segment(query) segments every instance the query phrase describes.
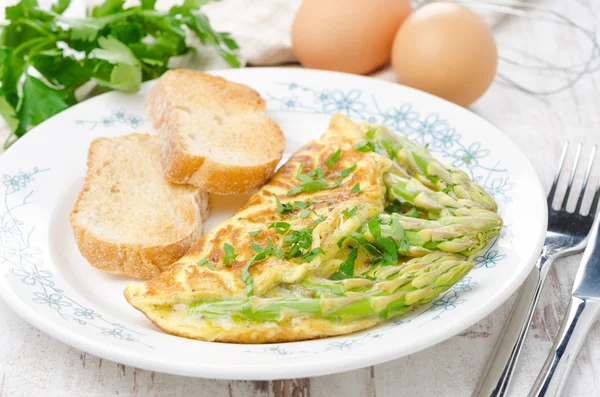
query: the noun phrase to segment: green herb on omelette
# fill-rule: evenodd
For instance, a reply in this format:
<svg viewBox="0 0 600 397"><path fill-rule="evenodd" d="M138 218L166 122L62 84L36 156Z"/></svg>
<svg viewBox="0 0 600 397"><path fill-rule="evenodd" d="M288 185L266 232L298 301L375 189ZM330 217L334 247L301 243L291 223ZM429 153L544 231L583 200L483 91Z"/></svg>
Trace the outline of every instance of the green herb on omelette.
<svg viewBox="0 0 600 397"><path fill-rule="evenodd" d="M324 162L327 167L332 170L335 168L335 163L337 162L341 155L341 149L339 149L333 154Z"/></svg>
<svg viewBox="0 0 600 397"><path fill-rule="evenodd" d="M208 259L205 257L197 261L197 265L199 266L203 266L207 264L208 263Z"/></svg>
<svg viewBox="0 0 600 397"><path fill-rule="evenodd" d="M233 246L227 243L224 243L223 247L224 253L223 261L225 265L230 266L232 265L233 261L237 256L237 254L235 254L235 251Z"/></svg>
<svg viewBox="0 0 600 397"><path fill-rule="evenodd" d="M344 215L348 218L349 218L353 217L356 213L358 209L356 206L349 210L343 210L342 213Z"/></svg>
<svg viewBox="0 0 600 397"><path fill-rule="evenodd" d="M357 166L354 165L339 172L333 173L335 179L332 183L327 178L324 170L319 164L312 170L310 172L304 173L304 163L301 163L296 172L296 178L302 183L294 188L290 189L287 193L288 196L292 196L301 192L310 193L318 191L333 189L339 187L347 176L356 170ZM325 161L327 167L332 170L335 168L334 164L338 161L341 155L341 149L339 149Z"/></svg>

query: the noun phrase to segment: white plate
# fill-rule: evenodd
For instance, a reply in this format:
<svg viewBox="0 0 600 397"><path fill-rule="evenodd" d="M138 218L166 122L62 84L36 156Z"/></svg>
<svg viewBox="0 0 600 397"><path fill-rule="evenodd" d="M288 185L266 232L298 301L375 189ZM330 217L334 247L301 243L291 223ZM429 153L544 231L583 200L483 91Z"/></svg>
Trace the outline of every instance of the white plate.
<svg viewBox="0 0 600 397"><path fill-rule="evenodd" d="M398 85L345 74L296 69L275 68L231 70L214 73L251 86L266 99L271 116L280 124L287 138L285 159L302 144L322 135L333 112L341 112L356 120L366 120L386 125L429 149L445 161L461 167L490 192L499 204L506 226L491 246L475 257L476 267L461 281L431 304L411 315L356 334L319 340L270 345L242 345L202 342L167 335L156 328L141 314L128 305L121 292L130 280L106 274L91 267L79 254L68 220L68 215L85 176L87 151L90 142L97 137L153 131L143 112L144 99L152 83L148 83L136 94L109 93L84 102L63 112L34 129L0 157L2 184L0 190L0 294L15 311L30 323L63 342L101 357L137 367L176 374L211 378L260 380L317 376L369 366L416 352L457 334L489 314L515 291L528 274L541 247L546 224L546 202L539 180L525 157L513 143L493 126L465 109L424 93ZM207 225L208 230L243 203L244 198L216 198L212 202L213 211Z"/></svg>

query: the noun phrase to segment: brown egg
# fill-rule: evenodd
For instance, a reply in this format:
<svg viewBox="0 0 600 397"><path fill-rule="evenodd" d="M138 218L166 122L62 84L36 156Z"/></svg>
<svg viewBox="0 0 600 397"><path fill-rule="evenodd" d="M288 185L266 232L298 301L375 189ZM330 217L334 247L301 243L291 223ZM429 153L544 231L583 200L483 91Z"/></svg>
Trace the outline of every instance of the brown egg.
<svg viewBox="0 0 600 397"><path fill-rule="evenodd" d="M299 9L293 23L292 34L293 50L299 61L306 67L360 74L368 73L389 61L394 37L401 23L411 11L409 0L305 0Z"/></svg>
<svg viewBox="0 0 600 397"><path fill-rule="evenodd" d="M399 83L428 92L463 106L468 106L482 95L490 85L495 75L497 64L497 50L494 38L492 33L482 18L464 6L448 3L431 3L413 12L404 22L398 31L393 44L392 63Z"/></svg>

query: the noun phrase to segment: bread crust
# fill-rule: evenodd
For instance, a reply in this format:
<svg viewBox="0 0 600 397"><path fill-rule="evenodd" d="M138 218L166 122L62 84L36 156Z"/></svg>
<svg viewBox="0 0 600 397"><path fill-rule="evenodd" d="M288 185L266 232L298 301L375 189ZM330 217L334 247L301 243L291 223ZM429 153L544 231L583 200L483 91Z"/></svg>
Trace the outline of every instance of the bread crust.
<svg viewBox="0 0 600 397"><path fill-rule="evenodd" d="M209 197L207 192L190 187L190 200L189 207L197 209L188 222L192 225L190 232L178 239L154 245L126 243L115 241L109 241L100 237L77 221L77 217L82 208L82 203L93 182L90 174L93 170L93 158L98 155L95 149L103 142L112 138L100 138L93 141L89 148L87 165L88 169L83 188L78 195L70 215L70 221L80 253L92 266L109 273L144 279L149 279L159 274L184 255L192 244L202 236L202 223L208 215L209 209ZM130 136L143 134L132 134L120 137L126 139Z"/></svg>
<svg viewBox="0 0 600 397"><path fill-rule="evenodd" d="M145 107L147 113L160 136L162 165L165 178L173 183L189 183L212 193L224 195L232 195L248 193L262 186L273 174L282 156L285 145L285 138L279 126L266 115L266 104L258 93L246 86L228 81L223 78L188 70L173 70L165 73L157 82L149 94ZM180 89L185 82L192 80L211 91L211 95L221 95L215 101L218 107L228 103L234 110L225 110L233 115L248 114L259 114L262 128L259 136L255 137L258 146L262 140L268 140L273 150L262 153L263 158L254 164L226 164L209 156L203 156L186 150L182 141L182 135L188 127L181 117L181 112L194 112L193 104L180 97ZM235 158L236 153L229 153L229 158ZM241 134L250 132L237 130L236 133ZM227 152L227 146L219 149ZM229 133L226 129L221 133Z"/></svg>

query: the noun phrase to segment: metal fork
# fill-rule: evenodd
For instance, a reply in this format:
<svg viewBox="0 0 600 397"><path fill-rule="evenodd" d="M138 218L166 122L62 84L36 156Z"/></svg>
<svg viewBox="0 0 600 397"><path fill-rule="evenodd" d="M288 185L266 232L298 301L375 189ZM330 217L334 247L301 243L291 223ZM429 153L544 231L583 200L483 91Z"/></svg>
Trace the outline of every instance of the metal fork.
<svg viewBox="0 0 600 397"><path fill-rule="evenodd" d="M596 145L592 148L582 187L579 192L574 212L567 212L567 207L582 151L582 143L578 144L572 169L569 176L565 194L557 210L553 206L569 145L567 141L563 148L556 174L547 199L549 215L548 228L543 248L533 270L521 288L507 321L496 343L472 397L501 397L506 395L526 336L546 278L553 263L556 259L583 251L587 244L588 234L593 223L600 195L600 186L596 189L590 209L586 214L582 214L582 206L589 183L596 152Z"/></svg>

